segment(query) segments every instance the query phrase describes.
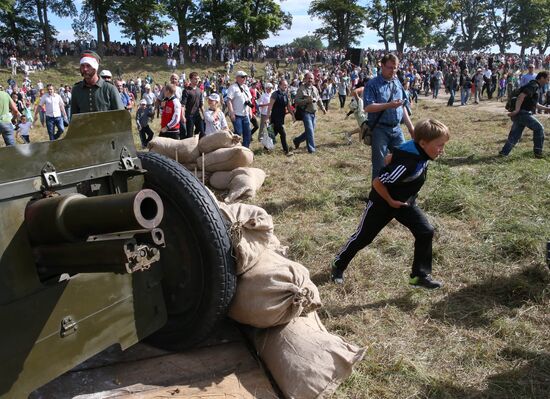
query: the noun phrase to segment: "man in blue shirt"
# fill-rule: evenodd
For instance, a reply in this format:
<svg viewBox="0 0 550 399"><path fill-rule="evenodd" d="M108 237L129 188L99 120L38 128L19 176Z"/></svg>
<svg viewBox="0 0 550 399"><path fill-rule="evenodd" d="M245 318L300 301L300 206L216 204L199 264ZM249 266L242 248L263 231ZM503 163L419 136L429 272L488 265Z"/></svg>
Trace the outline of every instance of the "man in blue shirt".
<svg viewBox="0 0 550 399"><path fill-rule="evenodd" d="M520 86L522 87L526 85L531 81L536 79L536 76L534 72L534 65L532 64L531 63L528 67L528 73L522 75L520 82Z"/></svg>
<svg viewBox="0 0 550 399"><path fill-rule="evenodd" d="M396 72L399 66L399 60L394 54L386 54L381 61L381 74L370 80L364 90L363 97L365 106L364 110L368 115L369 127L374 127L372 141L372 179L376 178L384 164L384 159L389 149L395 148L404 143L404 136L400 126L401 121L405 124L414 139L414 128L406 108L408 104L404 90L399 80L396 76Z"/></svg>
<svg viewBox="0 0 550 399"><path fill-rule="evenodd" d="M131 106L131 101L129 96L124 90L124 85L122 80L117 80L116 82L116 86L120 96L124 109L131 111L132 107Z"/></svg>

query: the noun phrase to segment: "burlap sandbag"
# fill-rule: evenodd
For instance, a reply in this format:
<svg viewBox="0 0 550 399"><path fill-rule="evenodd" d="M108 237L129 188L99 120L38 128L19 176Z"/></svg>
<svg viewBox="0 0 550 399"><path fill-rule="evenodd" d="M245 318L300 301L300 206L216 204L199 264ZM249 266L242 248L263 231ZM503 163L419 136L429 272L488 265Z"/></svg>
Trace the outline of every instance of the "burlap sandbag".
<svg viewBox="0 0 550 399"><path fill-rule="evenodd" d="M236 292L229 309L229 316L238 322L256 327L263 328L284 324L304 313L312 312L322 306L317 287L311 282L308 270L302 265L286 258L270 249L266 249L259 257L257 263L243 274L238 277Z"/></svg>
<svg viewBox="0 0 550 399"><path fill-rule="evenodd" d="M229 230L236 261L236 274L239 275L244 273L256 264L261 254L267 249L271 249L285 256L288 247L282 245L273 232L274 228L272 218L264 209L257 206L239 203L228 205L223 203L219 203L219 208L223 216L230 226Z"/></svg>
<svg viewBox="0 0 550 399"><path fill-rule="evenodd" d="M231 148L221 148L212 152L201 155L197 160L197 164L199 168L202 168L203 164L202 158L204 157L204 164L205 170L209 172L222 171L231 171L239 167L246 167L251 165L253 161L253 152L248 148L241 146L236 146Z"/></svg>
<svg viewBox="0 0 550 399"><path fill-rule="evenodd" d="M228 148L233 147L237 145L242 141L241 137L232 133L228 131L220 131L215 133L207 135L200 139L198 145L199 151L202 155L202 153L209 153L218 149L223 148Z"/></svg>
<svg viewBox="0 0 550 399"><path fill-rule="evenodd" d="M229 191L224 201L228 203L232 203L236 201L255 197L257 191L264 183L266 175L263 169L246 167L236 168L232 173L232 178L228 186Z"/></svg>
<svg viewBox="0 0 550 399"><path fill-rule="evenodd" d="M346 343L341 337L328 333L315 311L306 316L295 318L288 324L263 330L257 330L253 334L255 347L260 357L264 362L284 395L288 399L319 399L329 397L345 379L350 376L353 366L363 358L366 349Z"/></svg>
<svg viewBox="0 0 550 399"><path fill-rule="evenodd" d="M220 190L224 190L228 188L232 178L232 171L217 171L212 174L210 180L210 185L214 188Z"/></svg>
<svg viewBox="0 0 550 399"><path fill-rule="evenodd" d="M172 159L177 159L178 163L186 164L195 163L200 154L198 147L198 143L199 139L197 134L194 137L181 140L177 140L165 137L156 137L149 142L147 146L149 150L166 156Z"/></svg>

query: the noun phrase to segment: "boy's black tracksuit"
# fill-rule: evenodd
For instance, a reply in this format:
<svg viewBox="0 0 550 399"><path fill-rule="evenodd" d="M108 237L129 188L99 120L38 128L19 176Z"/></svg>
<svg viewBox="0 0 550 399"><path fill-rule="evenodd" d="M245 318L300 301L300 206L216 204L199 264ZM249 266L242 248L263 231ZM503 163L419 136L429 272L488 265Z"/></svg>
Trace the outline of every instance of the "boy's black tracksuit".
<svg viewBox="0 0 550 399"><path fill-rule="evenodd" d="M415 237L414 256L411 277L424 277L431 273L432 261L432 241L434 230L423 213L416 204L416 196L426 180L428 162L430 158L418 144L411 140L394 150L391 162L382 169L378 178L386 187L391 197L395 200L408 203L409 207L393 208L378 194L374 188L370 192L368 201L360 223L357 229L336 257L334 264L338 270L344 271L357 252L372 242L379 232L394 218L409 229Z"/></svg>

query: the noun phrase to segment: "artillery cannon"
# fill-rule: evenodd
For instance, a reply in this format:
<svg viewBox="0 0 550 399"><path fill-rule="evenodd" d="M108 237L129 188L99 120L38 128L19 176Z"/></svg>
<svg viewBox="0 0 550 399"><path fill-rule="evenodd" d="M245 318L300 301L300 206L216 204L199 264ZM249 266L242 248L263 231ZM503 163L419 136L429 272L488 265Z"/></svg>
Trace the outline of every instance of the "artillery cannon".
<svg viewBox="0 0 550 399"><path fill-rule="evenodd" d="M112 345L119 345L124 349L143 339L165 349L182 349L193 345L208 336L225 313L235 289L235 278L229 236L215 201L197 179L179 164L157 154L136 152L131 131L130 115L126 110L77 115L73 117L65 138L57 141L0 148L0 263L0 398L24 398L33 390Z"/></svg>

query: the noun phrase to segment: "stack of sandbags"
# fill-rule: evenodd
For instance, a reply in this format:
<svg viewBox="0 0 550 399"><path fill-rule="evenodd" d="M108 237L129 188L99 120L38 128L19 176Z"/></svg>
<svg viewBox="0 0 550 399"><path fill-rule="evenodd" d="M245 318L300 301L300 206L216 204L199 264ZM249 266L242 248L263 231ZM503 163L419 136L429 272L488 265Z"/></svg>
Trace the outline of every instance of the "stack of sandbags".
<svg viewBox="0 0 550 399"><path fill-rule="evenodd" d="M255 327L251 335L258 354L265 362L286 398L306 399L321 398L331 394L343 380L349 376L353 365L363 357L363 350L348 344L339 337L331 334L324 328L315 311L322 306L318 290L311 280L307 268L286 258L286 247L282 246L274 233L272 217L260 207L238 203L230 205L218 203L222 214L230 226L230 233L237 265L237 289L229 310L229 316L240 323Z"/></svg>
<svg viewBox="0 0 550 399"><path fill-rule="evenodd" d="M328 333L315 311L305 316L296 318L284 325L261 330L257 329L251 333L253 343L258 354L265 364L285 397L289 399L316 399L329 397L345 379L350 376L353 366L363 358L365 349L345 342L341 337Z"/></svg>
<svg viewBox="0 0 550 399"><path fill-rule="evenodd" d="M257 191L264 183L266 175L262 169L249 167L239 167L230 172L221 171L215 172L211 175L210 184L213 188L220 190L229 190L224 200L227 203L231 203L255 197Z"/></svg>
<svg viewBox="0 0 550 399"><path fill-rule="evenodd" d="M199 136L197 135L190 138L179 140L163 137L156 137L149 142L147 147L152 152L159 153L177 161L189 170L201 181L208 181L210 174L206 172L199 170L196 163L197 158L200 156L199 145Z"/></svg>
<svg viewBox="0 0 550 399"><path fill-rule="evenodd" d="M147 146L149 150L163 155L175 160L184 165L195 164L197 159L200 155L198 146L199 140L198 136L194 136L194 137L181 140L163 137L155 137L149 142Z"/></svg>

